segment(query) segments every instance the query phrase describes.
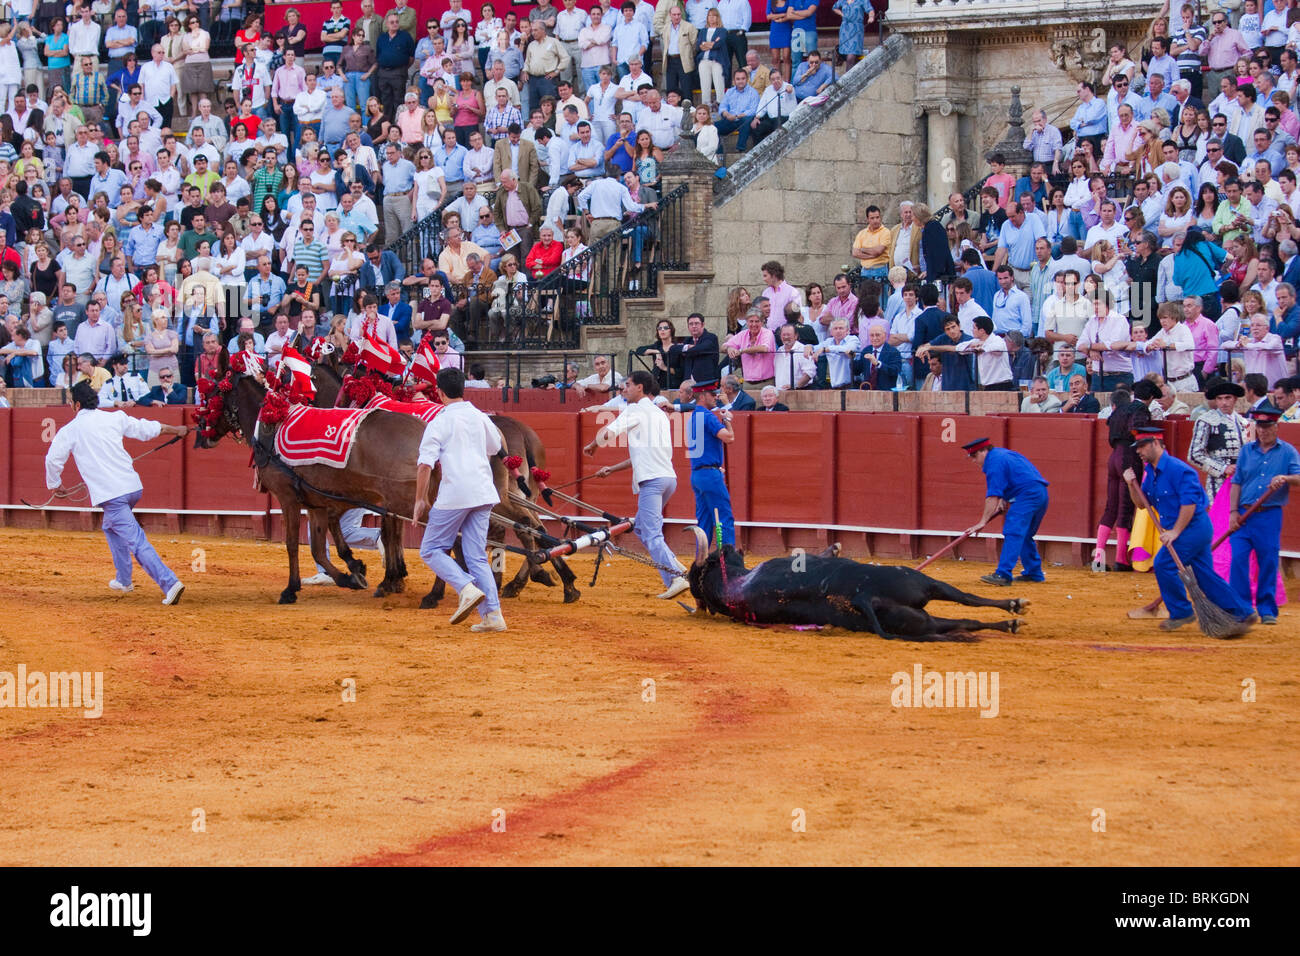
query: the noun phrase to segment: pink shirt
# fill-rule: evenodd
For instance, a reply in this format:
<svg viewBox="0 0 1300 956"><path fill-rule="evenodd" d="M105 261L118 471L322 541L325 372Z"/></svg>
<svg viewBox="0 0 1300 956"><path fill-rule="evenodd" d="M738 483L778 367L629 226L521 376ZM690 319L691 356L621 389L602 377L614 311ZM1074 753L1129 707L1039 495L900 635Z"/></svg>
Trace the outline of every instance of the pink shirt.
<svg viewBox="0 0 1300 956"><path fill-rule="evenodd" d="M1101 168L1106 171L1112 170L1117 163L1126 162L1129 153L1133 151L1137 138L1138 126L1136 122L1131 122L1127 128L1117 125L1108 138L1103 157Z"/></svg>
<svg viewBox="0 0 1300 956"><path fill-rule="evenodd" d="M745 354L741 356L741 362L743 377L746 382L760 381L773 378L775 374L775 337L769 329L761 329L757 341L752 340L747 327L725 341L724 348L743 349L758 345L768 350L762 354Z"/></svg>
<svg viewBox="0 0 1300 956"><path fill-rule="evenodd" d="M1101 343L1129 342L1131 338L1131 327L1128 319L1113 310L1104 320L1098 320L1095 316L1089 319L1085 325L1076 345L1076 351L1081 354L1086 352L1091 345ZM1127 352L1103 351L1100 364L1094 361L1094 371L1106 374L1117 374L1132 373L1132 364Z"/></svg>
<svg viewBox="0 0 1300 956"><path fill-rule="evenodd" d="M761 296L770 301L770 310L766 327L770 330L775 330L786 324L785 309L790 302L798 302L799 294L797 290L783 279L775 288L767 286Z"/></svg>
<svg viewBox="0 0 1300 956"><path fill-rule="evenodd" d="M1244 344L1244 362L1246 374L1258 373L1264 375L1271 389L1278 379L1287 377L1287 368L1281 337L1274 333L1267 333L1262 340L1256 341L1252 338Z"/></svg>
<svg viewBox="0 0 1300 956"><path fill-rule="evenodd" d="M846 298L841 299L837 294L826 304L833 319L842 319L851 325L858 308L859 302L858 297L850 292Z"/></svg>
<svg viewBox="0 0 1300 956"><path fill-rule="evenodd" d="M1225 71L1233 68L1239 57L1253 53L1253 49L1245 43L1243 35L1236 29L1226 28L1221 34L1209 33L1200 50L1205 55L1208 68L1213 71Z"/></svg>
<svg viewBox="0 0 1300 956"><path fill-rule="evenodd" d="M1213 373L1217 363L1219 340L1217 324L1200 314L1195 322L1189 326L1196 346L1194 357L1195 361L1202 363L1203 372L1208 375Z"/></svg>
<svg viewBox="0 0 1300 956"><path fill-rule="evenodd" d="M302 67L296 65L291 68L286 65L276 69L272 83L272 96L283 102L292 100L305 91L305 72Z"/></svg>

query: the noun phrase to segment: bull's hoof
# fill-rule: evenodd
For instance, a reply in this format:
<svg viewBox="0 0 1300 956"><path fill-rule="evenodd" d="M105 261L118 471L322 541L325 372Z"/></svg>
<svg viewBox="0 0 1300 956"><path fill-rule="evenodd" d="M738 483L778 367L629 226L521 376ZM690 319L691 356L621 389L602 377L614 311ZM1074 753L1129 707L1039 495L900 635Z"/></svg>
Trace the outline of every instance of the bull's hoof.
<svg viewBox="0 0 1300 956"><path fill-rule="evenodd" d="M1004 623L1007 625L1007 630L1012 634L1016 634L1023 627L1028 625L1024 622L1018 619L1013 619Z"/></svg>
<svg viewBox="0 0 1300 956"><path fill-rule="evenodd" d="M1022 615L1026 613L1031 603L1030 599L1021 598L1011 599L1009 610L1014 613Z"/></svg>
<svg viewBox="0 0 1300 956"><path fill-rule="evenodd" d="M373 597L378 598L386 597L393 592L386 584L381 584L373 593Z"/></svg>
<svg viewBox="0 0 1300 956"><path fill-rule="evenodd" d="M529 580L535 583L548 587L555 587L555 581L547 570L543 568L539 568L530 572Z"/></svg>
<svg viewBox="0 0 1300 956"><path fill-rule="evenodd" d="M501 597L513 599L518 596L521 591L523 586L512 581L500 589L499 593Z"/></svg>
<svg viewBox="0 0 1300 956"><path fill-rule="evenodd" d="M828 549L831 557L840 557L842 550L842 545L838 542L837 542L830 545Z"/></svg>
<svg viewBox="0 0 1300 956"><path fill-rule="evenodd" d="M283 605L296 603L297 597L297 593L295 589L287 588L282 591L278 601L279 604Z"/></svg>
<svg viewBox="0 0 1300 956"><path fill-rule="evenodd" d="M580 590L573 588L569 588L564 591L563 603L567 604L577 602L581 595Z"/></svg>
<svg viewBox="0 0 1300 956"><path fill-rule="evenodd" d="M422 599L419 606L422 609L431 609L437 607L440 599L432 594L427 594Z"/></svg>

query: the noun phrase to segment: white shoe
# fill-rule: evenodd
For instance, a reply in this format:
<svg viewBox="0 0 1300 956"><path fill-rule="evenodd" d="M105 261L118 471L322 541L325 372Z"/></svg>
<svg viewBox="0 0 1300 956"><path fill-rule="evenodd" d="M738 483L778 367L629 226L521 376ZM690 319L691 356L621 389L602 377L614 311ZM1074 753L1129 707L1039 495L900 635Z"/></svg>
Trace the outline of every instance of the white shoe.
<svg viewBox="0 0 1300 956"><path fill-rule="evenodd" d="M108 587L115 592L124 593L128 593L134 590L133 585L124 585L117 580L114 579L109 582Z"/></svg>
<svg viewBox="0 0 1300 956"><path fill-rule="evenodd" d="M660 599L668 600L674 598L685 591L689 590L689 583L685 577L679 575L678 577L674 578L665 591L657 596Z"/></svg>
<svg viewBox="0 0 1300 956"><path fill-rule="evenodd" d="M334 583L333 579L325 572L319 572L311 577L300 581L300 586L309 586L330 585Z"/></svg>
<svg viewBox="0 0 1300 956"><path fill-rule="evenodd" d="M475 585L469 582L459 594L459 606L450 619L449 623L458 624L465 620L487 596Z"/></svg>
<svg viewBox="0 0 1300 956"><path fill-rule="evenodd" d="M170 588L162 600L162 605L173 605L178 604L186 586L178 580Z"/></svg>
<svg viewBox="0 0 1300 956"><path fill-rule="evenodd" d="M1099 549L1093 551L1093 559L1090 566L1093 573L1105 573L1107 569L1105 559L1105 552Z"/></svg>
<svg viewBox="0 0 1300 956"><path fill-rule="evenodd" d="M490 612L479 622L471 626L470 630L473 632L495 632L506 631L507 627L500 610Z"/></svg>

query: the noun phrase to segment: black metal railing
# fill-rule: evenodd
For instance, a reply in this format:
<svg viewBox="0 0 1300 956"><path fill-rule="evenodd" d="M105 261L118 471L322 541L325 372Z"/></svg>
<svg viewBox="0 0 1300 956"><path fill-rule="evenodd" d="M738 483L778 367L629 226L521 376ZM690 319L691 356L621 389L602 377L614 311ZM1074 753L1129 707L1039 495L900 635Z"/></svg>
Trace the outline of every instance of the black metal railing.
<svg viewBox="0 0 1300 956"><path fill-rule="evenodd" d="M622 300L657 296L659 272L687 267L684 201L688 186L683 184L662 197L656 209L648 209L627 221L551 271L540 275L528 269L525 250L519 251L519 269L511 283L496 282L491 290L453 285L448 297L458 307L452 326L470 350L514 349L575 350L580 346L582 326L613 326L622 322ZM440 227L434 214L422 220L390 246L409 269L419 270L419 257L436 257L441 248Z"/></svg>

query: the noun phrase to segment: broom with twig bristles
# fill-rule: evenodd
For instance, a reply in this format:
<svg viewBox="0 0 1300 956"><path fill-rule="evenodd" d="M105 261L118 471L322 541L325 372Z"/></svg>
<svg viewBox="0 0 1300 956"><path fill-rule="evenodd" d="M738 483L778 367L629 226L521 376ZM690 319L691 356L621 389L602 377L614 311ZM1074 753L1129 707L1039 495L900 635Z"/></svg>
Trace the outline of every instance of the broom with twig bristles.
<svg viewBox="0 0 1300 956"><path fill-rule="evenodd" d="M1249 630L1251 624L1242 621L1209 600L1201 589L1192 570L1186 567L1171 544L1167 542L1164 546L1177 566L1179 575L1185 587L1200 629L1208 636L1219 638L1227 638L1239 636ZM1159 521L1158 512L1153 508L1136 481L1130 480L1129 484L1138 507L1150 509Z"/></svg>

